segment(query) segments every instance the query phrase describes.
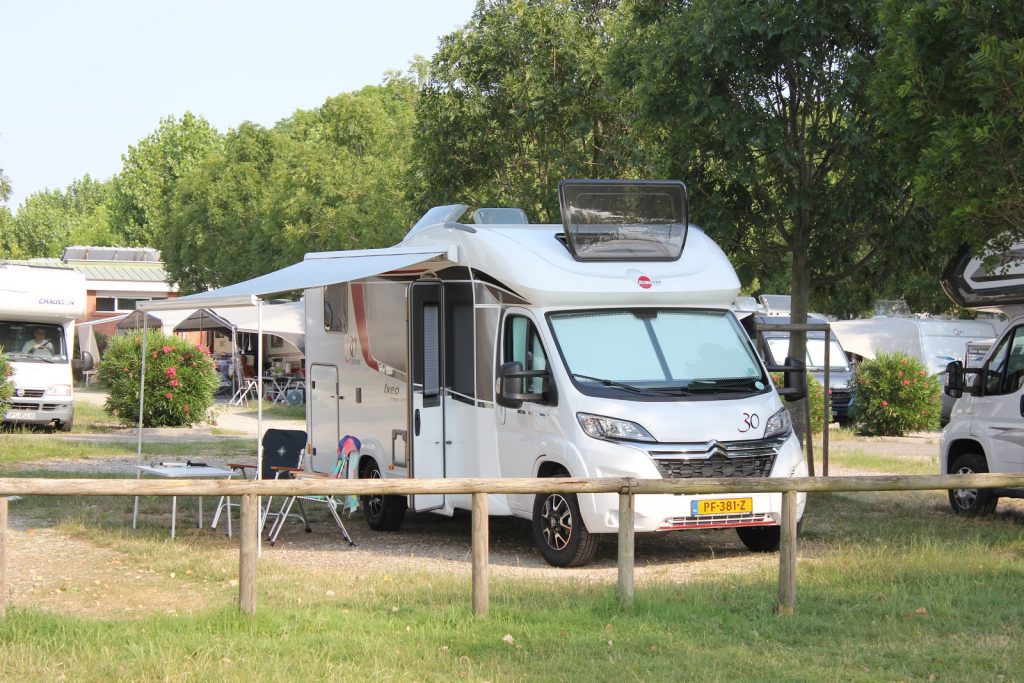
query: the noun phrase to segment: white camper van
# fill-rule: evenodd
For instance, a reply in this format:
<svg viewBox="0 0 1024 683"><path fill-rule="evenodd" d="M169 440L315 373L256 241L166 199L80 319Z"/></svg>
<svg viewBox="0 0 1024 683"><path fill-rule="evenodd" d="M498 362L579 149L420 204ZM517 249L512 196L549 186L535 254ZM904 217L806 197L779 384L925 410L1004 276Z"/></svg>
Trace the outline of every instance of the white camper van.
<svg viewBox="0 0 1024 683"><path fill-rule="evenodd" d="M730 309L740 284L724 253L699 229L686 223L685 186L677 182L564 181L559 187L564 225L532 225L519 209L477 209L473 225L456 222L468 209L462 205L433 208L393 249L307 254L303 267L335 273L336 283L305 289L309 437L314 467L325 472L334 461L339 435L352 434L363 441L356 472L361 478L522 477L614 477L671 478L806 475L806 465L786 411L750 341ZM490 513L531 518L541 553L551 565L583 565L593 556L600 536L618 531L617 495L491 495ZM747 547L767 551L778 547L781 494L641 496L636 501L636 531L734 527ZM407 509L449 515L472 506L470 495L417 495L407 497L370 497L363 504L371 528L397 530Z"/></svg>
<svg viewBox="0 0 1024 683"><path fill-rule="evenodd" d="M73 423L72 351L75 319L84 315L86 294L85 277L71 268L5 263L0 263L0 346L14 370L15 391L3 422L70 430ZM90 369L93 361L85 353L84 368Z"/></svg>
<svg viewBox="0 0 1024 683"><path fill-rule="evenodd" d="M952 300L960 305L1016 315L992 344L978 366L965 368L959 360L948 364L945 394L957 399L940 441L939 474L1004 473L1024 473L1024 317L1020 317L1024 300L1024 244L1018 244L1007 250L998 250L999 258L987 260L964 249L951 262L942 278L943 287ZM966 515L990 514L994 511L1000 497L1024 498L1024 489L956 489L949 492L950 505L956 513ZM978 342L974 346L983 347L988 342Z"/></svg>

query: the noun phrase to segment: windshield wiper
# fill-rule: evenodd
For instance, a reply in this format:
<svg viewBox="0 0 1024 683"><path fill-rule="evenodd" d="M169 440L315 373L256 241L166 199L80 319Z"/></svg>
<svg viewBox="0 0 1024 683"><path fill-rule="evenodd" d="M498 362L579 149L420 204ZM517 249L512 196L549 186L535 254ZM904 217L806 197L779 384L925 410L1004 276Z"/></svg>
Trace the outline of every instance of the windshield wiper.
<svg viewBox="0 0 1024 683"><path fill-rule="evenodd" d="M648 394L650 390L607 379L576 373L571 373L574 378L596 382L604 386L619 388L641 394Z"/></svg>
<svg viewBox="0 0 1024 683"><path fill-rule="evenodd" d="M696 380L687 385L686 389L693 392L704 393L752 393L758 390L753 385L757 378L737 378L735 379L709 380Z"/></svg>

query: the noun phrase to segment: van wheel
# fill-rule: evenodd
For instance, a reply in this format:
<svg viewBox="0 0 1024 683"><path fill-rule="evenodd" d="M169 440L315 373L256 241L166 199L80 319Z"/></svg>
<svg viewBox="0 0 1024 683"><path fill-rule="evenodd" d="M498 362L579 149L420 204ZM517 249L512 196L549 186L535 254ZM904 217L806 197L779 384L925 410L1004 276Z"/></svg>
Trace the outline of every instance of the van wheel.
<svg viewBox="0 0 1024 683"><path fill-rule="evenodd" d="M376 494L372 495L361 496L361 502L367 522L370 528L377 531L396 531L401 527L406 509L406 501L404 497L398 496ZM367 479L381 479L380 469L376 462L371 461L369 466L362 470L360 478Z"/></svg>
<svg viewBox="0 0 1024 683"><path fill-rule="evenodd" d="M750 550L754 552L774 552L778 550L780 545L781 531L781 526L743 526L736 527L736 531L742 543Z"/></svg>
<svg viewBox="0 0 1024 683"><path fill-rule="evenodd" d="M535 541L543 557L549 564L559 567L573 567L582 566L590 562L598 549L600 536L589 532L586 528L581 516L576 494L549 493L551 494L536 494L532 520Z"/></svg>
<svg viewBox="0 0 1024 683"><path fill-rule="evenodd" d="M994 495L990 489L950 489L948 493L950 505L955 513L964 516L980 516L992 514L998 502L998 497ZM973 453L969 453L959 456L954 462L951 469L951 474L974 474L987 473L988 469L984 456Z"/></svg>

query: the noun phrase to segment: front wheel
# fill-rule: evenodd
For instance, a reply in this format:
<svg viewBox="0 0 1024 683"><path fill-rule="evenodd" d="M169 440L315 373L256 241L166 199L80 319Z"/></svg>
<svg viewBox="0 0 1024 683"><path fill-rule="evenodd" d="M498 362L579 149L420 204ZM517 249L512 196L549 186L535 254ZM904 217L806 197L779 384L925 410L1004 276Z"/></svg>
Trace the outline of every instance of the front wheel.
<svg viewBox="0 0 1024 683"><path fill-rule="evenodd" d="M736 531L742 543L750 550L756 552L774 552L778 550L780 545L781 531L781 526L743 526L736 527Z"/></svg>
<svg viewBox="0 0 1024 683"><path fill-rule="evenodd" d="M948 493L950 505L955 513L964 516L981 516L993 513L998 502L998 498L988 489L950 489ZM951 474L979 474L988 472L987 463L981 454L969 453L960 456L955 460L951 469Z"/></svg>
<svg viewBox="0 0 1024 683"><path fill-rule="evenodd" d="M561 567L573 567L582 566L590 562L598 549L600 537L587 531L581 516L576 494L549 493L551 494L536 494L532 517L534 537L542 556L551 565Z"/></svg>
<svg viewBox="0 0 1024 683"><path fill-rule="evenodd" d="M374 494L372 495L361 496L361 502L368 525L372 529L376 531L396 531L401 527L406 509L406 498L399 496ZM381 479L380 467L373 461L361 473L361 478L370 479Z"/></svg>

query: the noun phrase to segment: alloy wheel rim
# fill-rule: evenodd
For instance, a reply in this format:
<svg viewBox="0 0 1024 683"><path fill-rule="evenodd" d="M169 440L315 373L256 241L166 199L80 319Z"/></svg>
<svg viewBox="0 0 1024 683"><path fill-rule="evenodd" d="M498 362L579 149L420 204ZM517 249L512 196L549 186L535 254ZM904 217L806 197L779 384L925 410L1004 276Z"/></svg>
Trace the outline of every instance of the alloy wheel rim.
<svg viewBox="0 0 1024 683"><path fill-rule="evenodd" d="M541 519L542 535L546 544L552 549L560 551L567 546L572 536L573 526L573 520L568 501L565 497L559 494L554 494L547 497L544 502L541 513Z"/></svg>

